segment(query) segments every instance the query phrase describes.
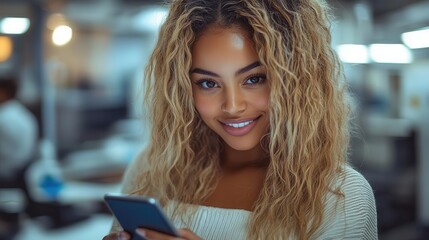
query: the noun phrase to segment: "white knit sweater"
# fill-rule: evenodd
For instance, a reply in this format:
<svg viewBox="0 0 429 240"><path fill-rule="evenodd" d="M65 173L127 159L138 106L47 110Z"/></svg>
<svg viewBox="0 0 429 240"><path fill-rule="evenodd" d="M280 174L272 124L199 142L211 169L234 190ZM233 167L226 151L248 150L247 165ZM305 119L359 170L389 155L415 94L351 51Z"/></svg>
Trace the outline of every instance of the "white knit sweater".
<svg viewBox="0 0 429 240"><path fill-rule="evenodd" d="M321 226L315 234L314 239L332 240L343 239L378 239L377 232L377 226L375 202L372 189L364 177L352 168L347 166L346 168L346 177L341 189L345 195L345 199L337 204L337 197L332 194L328 196L325 211L326 216ZM251 215L250 211L238 209L227 209L204 206L198 206L197 212L188 225L177 218L172 221L177 228L188 228L194 232L203 239L208 240L226 240L233 239L235 240L246 239L247 233L247 223ZM127 172L124 182L124 192L132 185L132 170ZM166 208L167 215L171 215L171 207Z"/></svg>

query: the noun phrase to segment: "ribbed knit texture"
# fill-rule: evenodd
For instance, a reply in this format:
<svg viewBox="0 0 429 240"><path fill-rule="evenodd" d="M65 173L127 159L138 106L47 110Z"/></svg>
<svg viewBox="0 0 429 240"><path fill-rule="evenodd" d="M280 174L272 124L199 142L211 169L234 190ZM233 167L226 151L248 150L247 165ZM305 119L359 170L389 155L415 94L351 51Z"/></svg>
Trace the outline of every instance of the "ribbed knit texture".
<svg viewBox="0 0 429 240"><path fill-rule="evenodd" d="M226 209L203 206L199 206L198 210L191 223L187 225L177 218L173 220L174 225L179 228L187 228L193 231L204 240L209 239L246 239L246 225L250 215L250 212L238 209Z"/></svg>
<svg viewBox="0 0 429 240"><path fill-rule="evenodd" d="M344 201L336 202L337 197L332 194L329 195L325 211L326 215L325 219L322 225L315 234L314 239L365 239L369 240L378 239L377 234L377 226L375 202L373 193L371 187L362 175L349 167L347 167L345 181L341 188L345 196ZM183 222L178 218L173 219L174 225L179 228L187 228L193 231L204 240L227 240L232 239L237 240L242 239L246 239L247 233L247 222L251 215L249 211L237 209L227 209L204 206L198 206L198 209L191 223L187 224ZM167 207L167 214L172 213Z"/></svg>
<svg viewBox="0 0 429 240"><path fill-rule="evenodd" d="M331 193L327 197L327 203L325 209L325 219L313 238L318 240L359 239L369 240L378 239L377 230L377 220L374 195L371 187L364 177L359 173L347 165L345 168L346 177L341 189L345 196L344 200L337 203L337 197ZM237 209L227 209L205 206L199 206L192 221L188 224L184 223L177 217L172 221L177 228L187 228L193 231L204 240L235 240L246 239L247 233L247 223L251 215L249 211ZM141 162L137 161L130 165L124 180L123 188L124 192L130 192L129 189L133 189L136 184L136 178ZM115 221L112 227L112 231L119 231L120 228ZM172 210L170 205L166 207L166 213L171 216Z"/></svg>

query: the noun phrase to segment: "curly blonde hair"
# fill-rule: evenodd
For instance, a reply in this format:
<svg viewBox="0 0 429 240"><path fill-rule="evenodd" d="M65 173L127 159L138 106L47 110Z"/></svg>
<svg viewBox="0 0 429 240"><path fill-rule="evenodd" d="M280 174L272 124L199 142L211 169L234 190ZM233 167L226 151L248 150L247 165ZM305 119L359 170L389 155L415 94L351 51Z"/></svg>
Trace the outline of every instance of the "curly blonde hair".
<svg viewBox="0 0 429 240"><path fill-rule="evenodd" d="M146 86L145 101L152 126L151 139L144 155L150 167L150 171L141 174L138 192L156 196L163 205L170 201L200 205L214 190L220 168L219 155L222 145L219 137L206 126L199 117L193 102L191 82L189 74L192 58L191 51L193 44L208 26L215 24L225 27L240 26L248 31L254 42L261 64L266 67L271 86L270 101L270 130L266 147L270 160L264 184L248 224L248 239L282 239L290 237L309 240L323 223L326 194L333 193L342 198L338 185L334 185L335 179L342 174L342 166L346 164L349 135L348 127L349 107L346 97L346 90L339 61L330 45L329 12L325 2L317 0L173 0L169 14L161 28L158 41L145 72ZM183 212L184 206L177 204L176 211Z"/></svg>

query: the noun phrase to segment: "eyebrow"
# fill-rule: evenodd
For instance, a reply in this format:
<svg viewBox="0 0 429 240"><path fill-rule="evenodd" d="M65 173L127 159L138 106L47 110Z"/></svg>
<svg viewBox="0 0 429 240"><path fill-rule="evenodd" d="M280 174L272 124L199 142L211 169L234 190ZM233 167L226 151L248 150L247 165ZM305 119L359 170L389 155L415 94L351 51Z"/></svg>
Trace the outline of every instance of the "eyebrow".
<svg viewBox="0 0 429 240"><path fill-rule="evenodd" d="M238 70L235 74L236 76L244 73L251 70L252 69L261 66L261 63L258 61L255 62L250 64ZM190 73L191 74L195 73L207 75L215 77L220 77L219 75L213 72L199 68L195 68L191 70Z"/></svg>

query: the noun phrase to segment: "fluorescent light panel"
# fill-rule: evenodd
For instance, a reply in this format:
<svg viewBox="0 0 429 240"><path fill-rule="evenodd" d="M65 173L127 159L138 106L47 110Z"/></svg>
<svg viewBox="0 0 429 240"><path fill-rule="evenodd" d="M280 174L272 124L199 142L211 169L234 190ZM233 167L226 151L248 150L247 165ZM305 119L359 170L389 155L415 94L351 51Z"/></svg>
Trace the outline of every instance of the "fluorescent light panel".
<svg viewBox="0 0 429 240"><path fill-rule="evenodd" d="M410 48L413 49L424 48L428 48L429 46L429 27L423 29L415 31L407 32L401 34L402 41Z"/></svg>
<svg viewBox="0 0 429 240"><path fill-rule="evenodd" d="M348 63L369 63L369 55L367 46L363 45L351 44L342 44L344 45L339 45L337 51L341 61Z"/></svg>
<svg viewBox="0 0 429 240"><path fill-rule="evenodd" d="M30 22L28 18L27 18L8 17L3 19L0 21L0 33L7 34L21 34L25 33L28 29L30 25Z"/></svg>
<svg viewBox="0 0 429 240"><path fill-rule="evenodd" d="M411 63L413 60L412 54L408 48L402 44L371 44L369 47L369 51L371 59L375 62L380 63L393 63L400 64Z"/></svg>

